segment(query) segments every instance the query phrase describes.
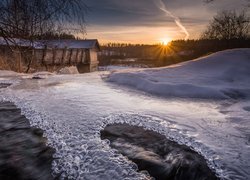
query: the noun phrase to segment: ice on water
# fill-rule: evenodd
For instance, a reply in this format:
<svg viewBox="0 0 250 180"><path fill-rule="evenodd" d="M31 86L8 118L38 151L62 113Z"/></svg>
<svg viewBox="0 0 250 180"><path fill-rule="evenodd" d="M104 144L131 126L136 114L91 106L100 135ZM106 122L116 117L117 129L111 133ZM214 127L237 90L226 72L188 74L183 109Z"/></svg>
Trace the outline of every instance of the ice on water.
<svg viewBox="0 0 250 180"><path fill-rule="evenodd" d="M218 175L226 179L245 179L250 176L249 171L250 163L249 161L250 153L249 130L250 124L248 119L249 115L249 101L246 99L237 99L229 98L221 100L215 99L197 99L173 97L171 98L162 98L114 84L107 83L102 79L104 71L95 73L78 75L52 75L45 79L35 79L20 77L18 81L13 81L14 84L9 88L0 90L0 101L9 100L14 102L22 111L31 122L32 126L37 126L45 130L45 134L48 138L49 144L56 148L55 159L53 163L53 171L55 174L63 172L62 177L66 175L70 178L77 179L146 179L148 175L136 172L136 165L109 147L109 142L100 140L100 130L110 123L124 122L156 131L182 144L188 145L204 156L207 160L210 167L216 170ZM15 78L11 77L10 81Z"/></svg>

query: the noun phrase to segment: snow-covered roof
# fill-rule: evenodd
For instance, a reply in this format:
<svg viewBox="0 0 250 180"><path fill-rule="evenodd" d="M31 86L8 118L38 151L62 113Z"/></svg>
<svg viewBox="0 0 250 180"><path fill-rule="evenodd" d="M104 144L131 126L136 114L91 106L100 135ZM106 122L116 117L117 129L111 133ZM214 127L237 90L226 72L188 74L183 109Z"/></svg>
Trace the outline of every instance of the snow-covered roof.
<svg viewBox="0 0 250 180"><path fill-rule="evenodd" d="M5 47L5 45L16 46L28 47L32 46L32 43L31 42L27 40L14 38L8 39L5 40L3 37L0 37L0 45L4 45Z"/></svg>
<svg viewBox="0 0 250 180"><path fill-rule="evenodd" d="M0 37L0 45L9 45L14 46L16 45L24 47L28 47L32 46L36 49L43 49L45 45L48 48L60 48L79 49L95 49L100 50L100 45L97 39L79 40L52 40L40 41L36 41L32 43L30 41L26 40L13 38L14 39L8 40L6 41L4 38Z"/></svg>
<svg viewBox="0 0 250 180"><path fill-rule="evenodd" d="M100 46L98 40L96 39L91 39L87 40L55 40L39 42L45 45L49 48L61 48L78 49L95 49L100 50Z"/></svg>

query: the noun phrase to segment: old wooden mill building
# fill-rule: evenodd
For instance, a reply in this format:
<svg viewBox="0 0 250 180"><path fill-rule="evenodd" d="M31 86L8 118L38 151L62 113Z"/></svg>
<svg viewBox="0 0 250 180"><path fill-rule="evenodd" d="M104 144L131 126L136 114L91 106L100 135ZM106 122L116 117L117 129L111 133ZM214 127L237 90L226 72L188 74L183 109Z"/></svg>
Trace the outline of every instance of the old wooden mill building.
<svg viewBox="0 0 250 180"><path fill-rule="evenodd" d="M41 41L37 41L32 44L31 50L25 51L25 48L29 46L27 41L20 41L20 45L24 50L26 54L25 57L32 57L32 61L26 58L22 58L21 63L23 68L29 65L31 69L38 71L44 70L49 71L56 71L63 67L72 66L76 66L80 74L81 73L92 72L97 70L98 66L98 58L97 54L100 50L100 46L97 39L92 39L90 40L59 40ZM0 57L7 60L11 58L15 58L18 56L12 52L10 48L6 48L11 46L3 41L0 41Z"/></svg>

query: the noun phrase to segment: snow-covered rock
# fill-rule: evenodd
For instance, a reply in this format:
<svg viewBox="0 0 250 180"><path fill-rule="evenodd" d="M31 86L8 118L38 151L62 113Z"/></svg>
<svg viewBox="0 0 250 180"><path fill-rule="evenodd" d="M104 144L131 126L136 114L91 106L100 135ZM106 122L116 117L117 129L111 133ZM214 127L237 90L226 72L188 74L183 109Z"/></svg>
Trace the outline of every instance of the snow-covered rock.
<svg viewBox="0 0 250 180"><path fill-rule="evenodd" d="M59 70L58 74L79 74L78 70L76 66L69 66L71 67L66 67Z"/></svg>
<svg viewBox="0 0 250 180"><path fill-rule="evenodd" d="M32 79L45 79L52 75L53 75L55 74L45 71L41 72L39 72L32 74Z"/></svg>
<svg viewBox="0 0 250 180"><path fill-rule="evenodd" d="M200 98L213 98L217 99L232 98L242 98L250 95L250 49L236 49L232 50L228 50L215 53L211 55L190 61L167 67L150 69L135 70L131 69L112 72L109 77L108 81L123 85L130 86L140 90L159 95L169 97Z"/></svg>
<svg viewBox="0 0 250 180"><path fill-rule="evenodd" d="M107 66L99 66L99 71L114 71L118 70L131 69L138 69L143 67L128 66L120 65L109 65Z"/></svg>

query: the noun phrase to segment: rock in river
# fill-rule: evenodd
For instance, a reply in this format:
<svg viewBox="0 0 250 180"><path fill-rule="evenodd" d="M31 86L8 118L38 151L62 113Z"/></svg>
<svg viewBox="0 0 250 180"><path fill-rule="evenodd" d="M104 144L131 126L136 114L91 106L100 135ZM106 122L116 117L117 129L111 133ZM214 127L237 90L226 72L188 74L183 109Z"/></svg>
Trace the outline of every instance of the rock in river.
<svg viewBox="0 0 250 180"><path fill-rule="evenodd" d="M115 124L111 125L108 125L105 129L101 131L101 139L109 139L111 147L118 150L122 154L132 161L137 164L139 171L147 171L153 177L158 180L213 180L218 179L213 171L208 168L206 161L201 155L196 152L192 150L187 146L179 144L173 141L169 140L164 136L157 133L149 130L145 130L141 127L131 126L127 124Z"/></svg>

